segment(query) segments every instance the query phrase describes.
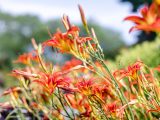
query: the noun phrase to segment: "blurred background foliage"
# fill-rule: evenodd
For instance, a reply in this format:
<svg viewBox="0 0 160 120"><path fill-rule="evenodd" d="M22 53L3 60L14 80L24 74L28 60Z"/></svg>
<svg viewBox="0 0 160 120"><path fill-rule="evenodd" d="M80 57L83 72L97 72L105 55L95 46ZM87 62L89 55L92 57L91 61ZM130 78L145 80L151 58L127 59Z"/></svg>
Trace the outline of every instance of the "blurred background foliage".
<svg viewBox="0 0 160 120"><path fill-rule="evenodd" d="M158 36L157 39L153 42L145 42L142 44L137 45L130 48L128 48L121 50L120 54L116 56L116 58L114 62L119 64L118 66L121 68L125 67L133 63L137 60L141 60L142 61L147 65L150 67L155 67L159 65L160 65L160 39Z"/></svg>
<svg viewBox="0 0 160 120"><path fill-rule="evenodd" d="M132 11L135 12L136 12L138 8L142 6L144 4L151 4L152 2L152 0L121 0L121 2L128 2L132 4Z"/></svg>

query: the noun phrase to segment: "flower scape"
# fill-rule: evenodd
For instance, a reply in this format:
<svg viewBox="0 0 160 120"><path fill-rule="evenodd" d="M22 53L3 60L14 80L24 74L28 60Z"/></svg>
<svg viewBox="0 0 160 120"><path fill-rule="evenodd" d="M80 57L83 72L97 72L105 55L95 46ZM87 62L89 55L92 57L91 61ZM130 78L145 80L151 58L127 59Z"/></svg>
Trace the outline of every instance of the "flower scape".
<svg viewBox="0 0 160 120"><path fill-rule="evenodd" d="M125 68L122 68L114 71L109 69L106 60L105 62L103 51L99 43L93 28L89 28L82 7L78 6L84 27L88 36L80 36L80 28L70 23L68 16L63 16L62 21L66 30L65 33L59 30L55 33L51 35L51 39L47 40L40 44L37 44L35 39L32 39L32 42L34 50L19 56L15 63L18 64L22 64L26 67L14 69L11 74L16 80L17 78L19 84L8 89L2 93L0 97L9 97L6 101L0 104L0 118L8 120L14 119L23 120L27 119L36 120L143 120L155 120L160 118L160 66L153 68L148 67L143 61L139 60ZM129 31L138 30L143 30L147 32L153 31L159 33L160 31L160 5L158 0L153 2L150 6L144 6L140 12L142 16L129 16L124 19L134 22L135 26ZM70 54L73 58L61 65L54 64L46 59L44 56L45 48L52 47L62 54Z"/></svg>

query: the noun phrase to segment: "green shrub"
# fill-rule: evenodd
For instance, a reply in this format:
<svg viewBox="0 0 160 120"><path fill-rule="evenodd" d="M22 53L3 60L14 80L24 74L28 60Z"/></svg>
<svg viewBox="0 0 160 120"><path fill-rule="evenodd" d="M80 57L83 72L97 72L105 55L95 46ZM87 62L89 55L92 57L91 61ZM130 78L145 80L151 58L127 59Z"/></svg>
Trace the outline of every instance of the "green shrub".
<svg viewBox="0 0 160 120"><path fill-rule="evenodd" d="M144 42L143 44L137 45L131 48L125 49L124 48L116 58L115 63L119 63L118 67L123 67L128 65L136 61L137 60L141 60L147 65L153 67L155 67L160 64L160 38L156 37L158 38L153 42Z"/></svg>

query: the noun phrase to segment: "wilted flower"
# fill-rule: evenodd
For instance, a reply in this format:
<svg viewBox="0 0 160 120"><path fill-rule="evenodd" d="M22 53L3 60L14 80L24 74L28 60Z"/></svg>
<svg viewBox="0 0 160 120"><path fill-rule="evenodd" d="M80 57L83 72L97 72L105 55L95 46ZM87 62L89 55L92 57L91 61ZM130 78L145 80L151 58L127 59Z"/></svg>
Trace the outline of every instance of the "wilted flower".
<svg viewBox="0 0 160 120"><path fill-rule="evenodd" d="M38 75L37 74L33 74L27 71L21 70L13 70L12 72L13 76L20 76L20 75L24 77L38 77Z"/></svg>
<svg viewBox="0 0 160 120"><path fill-rule="evenodd" d="M5 103L0 103L0 107L6 109L12 108L11 104L9 103L11 102L3 102ZM1 111L0 110L0 112L1 112Z"/></svg>
<svg viewBox="0 0 160 120"><path fill-rule="evenodd" d="M21 88L19 87L12 87L7 90L3 92L1 96L10 95L11 95L15 98L17 99L19 97L19 93L21 93Z"/></svg>

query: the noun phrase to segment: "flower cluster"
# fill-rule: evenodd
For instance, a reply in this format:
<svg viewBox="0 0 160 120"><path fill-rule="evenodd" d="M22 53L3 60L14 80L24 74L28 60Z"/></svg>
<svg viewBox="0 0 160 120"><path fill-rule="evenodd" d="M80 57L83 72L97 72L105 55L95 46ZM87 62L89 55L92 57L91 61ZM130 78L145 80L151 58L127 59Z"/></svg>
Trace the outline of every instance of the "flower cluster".
<svg viewBox="0 0 160 120"><path fill-rule="evenodd" d="M17 86L9 88L0 97L10 96L6 102L0 103L2 110L0 109L1 116L5 119L11 119L14 117L22 119L28 118L29 119L37 119L50 120L54 119L63 120L65 119L78 120L82 119L87 120L101 120L120 119L124 120L145 119L158 119L160 116L160 76L159 78L160 67L150 68L139 60L126 68L110 71L108 67L108 62L105 61L102 49L101 48L96 37L94 30L88 28L82 7L80 5L79 7L83 23L88 35L84 37L79 35L80 29L76 26L70 24L68 17L64 16L62 20L66 29L66 32L57 31L50 40L46 40L41 45L37 45L34 39L32 40L34 51L19 56L15 63L20 63L26 66L12 71L12 76L19 80ZM159 5L155 2L148 8L143 8L141 12L143 16L142 18L134 16L126 18L126 20L133 20L137 25L132 29L140 29L148 31L159 31ZM73 58L62 65L53 64L53 63L45 60L43 54L47 46L55 47L61 53L71 54ZM7 116L2 115L8 110Z"/></svg>

